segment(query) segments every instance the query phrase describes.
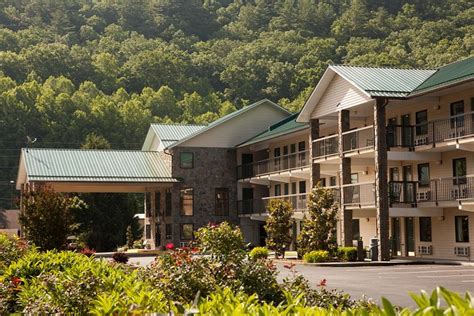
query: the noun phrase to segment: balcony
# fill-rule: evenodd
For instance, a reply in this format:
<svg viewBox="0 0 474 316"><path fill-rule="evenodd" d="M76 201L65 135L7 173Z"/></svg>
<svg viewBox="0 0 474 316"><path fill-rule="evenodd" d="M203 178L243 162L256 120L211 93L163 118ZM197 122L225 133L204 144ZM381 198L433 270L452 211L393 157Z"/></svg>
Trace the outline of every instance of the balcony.
<svg viewBox="0 0 474 316"><path fill-rule="evenodd" d="M375 183L371 182L367 182L365 183L347 184L342 186L343 195L344 199L344 205L350 207L360 208L375 207Z"/></svg>
<svg viewBox="0 0 474 316"><path fill-rule="evenodd" d="M333 156L337 156L338 154L339 138L337 134L336 135L332 135L320 138L313 141L313 159L327 158Z"/></svg>
<svg viewBox="0 0 474 316"><path fill-rule="evenodd" d="M279 172L302 168L310 166L310 160L309 151L303 151L299 152L281 156L263 160L248 164L237 166L237 179L246 179Z"/></svg>
<svg viewBox="0 0 474 316"><path fill-rule="evenodd" d="M246 200L241 200L237 201L237 206L238 214L241 215L262 214L266 213L266 210L263 203L262 199L248 199Z"/></svg>
<svg viewBox="0 0 474 316"><path fill-rule="evenodd" d="M270 201L270 200L275 199L283 199L282 200L290 202L295 212L301 212L305 211L307 207L307 203L309 196L307 193L303 193L299 194L294 194L288 195L274 196L262 198L263 203L266 209Z"/></svg>
<svg viewBox="0 0 474 316"><path fill-rule="evenodd" d="M374 132L373 125L355 129L342 133L343 151L344 154L355 153L366 150L370 150L374 148Z"/></svg>
<svg viewBox="0 0 474 316"><path fill-rule="evenodd" d="M389 147L407 147L411 148L427 146L432 147L438 147L458 142L464 142L474 140L467 138L474 137L474 112L471 112L445 118L415 125L389 125L387 128L387 142Z"/></svg>

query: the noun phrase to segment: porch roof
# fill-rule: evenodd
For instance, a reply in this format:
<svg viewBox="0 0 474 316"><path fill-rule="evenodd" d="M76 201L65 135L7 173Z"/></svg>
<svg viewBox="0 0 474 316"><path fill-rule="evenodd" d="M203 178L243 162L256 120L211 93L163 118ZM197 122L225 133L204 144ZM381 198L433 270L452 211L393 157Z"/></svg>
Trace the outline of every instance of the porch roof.
<svg viewBox="0 0 474 316"><path fill-rule="evenodd" d="M158 152L144 151L114 150L94 150L72 149L22 148L20 167L17 182L17 189L23 182L87 182L96 183L100 182L111 183L139 183L175 182L179 181L171 176L171 168L162 158Z"/></svg>

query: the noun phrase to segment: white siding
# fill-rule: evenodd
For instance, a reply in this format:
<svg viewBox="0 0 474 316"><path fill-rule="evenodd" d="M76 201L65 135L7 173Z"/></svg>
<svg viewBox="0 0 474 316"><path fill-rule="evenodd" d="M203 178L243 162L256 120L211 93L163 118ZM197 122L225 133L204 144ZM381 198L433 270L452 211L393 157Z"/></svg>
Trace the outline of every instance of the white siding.
<svg viewBox="0 0 474 316"><path fill-rule="evenodd" d="M320 118L324 116L336 113L339 109L345 109L360 104L370 101L371 99L356 87L338 75L335 75L328 87L315 107L311 115L311 118Z"/></svg>

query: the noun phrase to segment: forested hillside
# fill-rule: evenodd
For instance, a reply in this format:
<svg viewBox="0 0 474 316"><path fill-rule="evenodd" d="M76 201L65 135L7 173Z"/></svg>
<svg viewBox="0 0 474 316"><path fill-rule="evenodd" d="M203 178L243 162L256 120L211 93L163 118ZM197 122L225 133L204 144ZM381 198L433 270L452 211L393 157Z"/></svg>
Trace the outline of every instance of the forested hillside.
<svg viewBox="0 0 474 316"><path fill-rule="evenodd" d="M15 179L19 148L26 145L26 135L38 139L34 146L47 147L80 147L90 132L103 137L115 148L139 148L150 122L209 122L244 105L266 97L294 111L299 110L308 94L318 81L328 63L409 67L435 67L472 55L474 46L474 7L470 0L229 0L157 0L153 1L43 0L0 0L0 185L0 208L10 206L11 188L9 181Z"/></svg>

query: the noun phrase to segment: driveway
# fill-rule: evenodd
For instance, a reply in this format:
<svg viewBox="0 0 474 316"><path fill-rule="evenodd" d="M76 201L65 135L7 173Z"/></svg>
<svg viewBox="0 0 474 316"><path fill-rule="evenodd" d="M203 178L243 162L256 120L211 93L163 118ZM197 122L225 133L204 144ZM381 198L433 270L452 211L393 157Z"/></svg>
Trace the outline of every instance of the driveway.
<svg viewBox="0 0 474 316"><path fill-rule="evenodd" d="M328 288L336 288L350 294L354 298L361 298L364 294L369 297L374 299L379 303L381 296L389 298L392 303L404 306L414 307L415 303L411 299L408 292L413 292L418 293L422 290L430 292L437 286L442 286L451 290L464 293L469 290L474 293L474 266L432 265L410 265L388 266L360 267L320 267L305 265L296 265L295 269L309 280L312 285L318 285L322 279L326 279ZM279 262L278 266L280 281L285 276L290 274L289 270L285 268Z"/></svg>

